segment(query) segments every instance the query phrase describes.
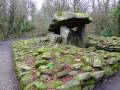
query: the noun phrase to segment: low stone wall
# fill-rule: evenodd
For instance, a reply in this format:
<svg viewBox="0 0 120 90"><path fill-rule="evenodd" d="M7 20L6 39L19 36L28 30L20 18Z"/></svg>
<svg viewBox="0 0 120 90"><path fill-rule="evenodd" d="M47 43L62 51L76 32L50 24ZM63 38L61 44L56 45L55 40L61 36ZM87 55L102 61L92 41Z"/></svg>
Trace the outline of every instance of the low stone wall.
<svg viewBox="0 0 120 90"><path fill-rule="evenodd" d="M90 36L89 35L87 43L87 47L94 47L100 50L104 50L112 52L120 52L120 37L102 37L98 36L100 37Z"/></svg>
<svg viewBox="0 0 120 90"><path fill-rule="evenodd" d="M25 40L19 41L13 44L12 47L13 57L17 76L20 83L20 90L92 90L96 82L102 79L107 78L111 76L120 70L120 53L116 52L110 52L102 50L98 50L95 48L79 48L74 46L61 44L49 44L48 40L46 38L38 39Z"/></svg>

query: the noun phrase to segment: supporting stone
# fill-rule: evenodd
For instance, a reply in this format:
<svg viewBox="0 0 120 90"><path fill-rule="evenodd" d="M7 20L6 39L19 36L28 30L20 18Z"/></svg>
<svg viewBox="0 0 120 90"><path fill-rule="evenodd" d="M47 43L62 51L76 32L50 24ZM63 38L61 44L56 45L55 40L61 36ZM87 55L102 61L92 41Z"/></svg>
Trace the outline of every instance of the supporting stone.
<svg viewBox="0 0 120 90"><path fill-rule="evenodd" d="M62 39L63 43L67 44L68 34L69 36L70 30L69 28L65 26L61 26L60 29L60 34L63 40Z"/></svg>
<svg viewBox="0 0 120 90"><path fill-rule="evenodd" d="M67 44L75 45L76 46L81 47L85 47L85 40L86 42L85 37L85 29L84 28L80 28L78 27L76 31L72 30L70 32L67 39Z"/></svg>

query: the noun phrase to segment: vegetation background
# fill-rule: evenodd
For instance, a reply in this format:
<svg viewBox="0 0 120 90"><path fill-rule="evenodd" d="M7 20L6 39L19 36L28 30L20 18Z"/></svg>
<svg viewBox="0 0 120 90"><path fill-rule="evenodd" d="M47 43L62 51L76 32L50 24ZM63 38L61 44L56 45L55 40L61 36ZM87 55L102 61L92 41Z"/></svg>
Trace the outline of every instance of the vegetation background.
<svg viewBox="0 0 120 90"><path fill-rule="evenodd" d="M47 30L55 12L67 11L70 12L81 12L90 14L93 18L93 23L89 24L86 29L88 34L100 35L107 36L120 36L120 1L118 0L44 0L44 3L41 10L38 10L34 1L32 0L0 0L0 40L4 40L9 39L20 37L29 37L34 36L45 35L47 32Z"/></svg>

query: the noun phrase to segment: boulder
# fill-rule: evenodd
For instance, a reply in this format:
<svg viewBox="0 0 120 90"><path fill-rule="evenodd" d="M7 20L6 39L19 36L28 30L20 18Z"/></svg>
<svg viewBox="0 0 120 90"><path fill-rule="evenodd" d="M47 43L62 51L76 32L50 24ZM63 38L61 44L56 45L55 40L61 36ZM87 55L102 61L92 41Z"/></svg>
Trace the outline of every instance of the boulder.
<svg viewBox="0 0 120 90"><path fill-rule="evenodd" d="M61 43L62 41L62 37L59 35L51 33L50 32L47 36L47 37L49 41L49 42L54 44L55 43Z"/></svg>

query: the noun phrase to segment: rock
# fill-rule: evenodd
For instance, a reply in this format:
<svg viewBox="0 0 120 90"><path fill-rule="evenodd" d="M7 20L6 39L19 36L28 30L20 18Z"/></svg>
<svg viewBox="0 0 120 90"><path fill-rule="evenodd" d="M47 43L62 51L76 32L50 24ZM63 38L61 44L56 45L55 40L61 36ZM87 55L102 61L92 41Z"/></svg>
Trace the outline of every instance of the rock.
<svg viewBox="0 0 120 90"><path fill-rule="evenodd" d="M58 80L54 81L53 81L49 84L47 85L52 88L57 88L63 85L64 84L60 81L56 81Z"/></svg>
<svg viewBox="0 0 120 90"><path fill-rule="evenodd" d="M50 75L52 75L62 71L64 68L64 66L63 68L60 64L59 66L57 66L53 68L51 68L45 71L44 73ZM61 66L61 67L60 68L60 66Z"/></svg>
<svg viewBox="0 0 120 90"><path fill-rule="evenodd" d="M16 69L18 73L18 77L20 78L29 73L29 72L31 68L31 67L28 66L24 64L20 63L18 64L17 62L16 67Z"/></svg>
<svg viewBox="0 0 120 90"><path fill-rule="evenodd" d="M87 56L83 56L81 59L87 64L92 65L93 64L93 60L91 59Z"/></svg>
<svg viewBox="0 0 120 90"><path fill-rule="evenodd" d="M115 52L120 52L120 37L104 37L100 36L100 37L91 36L89 37L88 38L87 46L91 47L95 47L100 50L100 49L103 50L109 51L112 52L110 51Z"/></svg>
<svg viewBox="0 0 120 90"><path fill-rule="evenodd" d="M116 63L117 63L117 62L116 58L112 57L106 60L106 62L107 64L112 65Z"/></svg>
<svg viewBox="0 0 120 90"><path fill-rule="evenodd" d="M74 77L74 79L79 81L83 81L87 80L91 78L91 76L89 72L85 72L87 73L82 73Z"/></svg>
<svg viewBox="0 0 120 90"><path fill-rule="evenodd" d="M26 86L31 83L33 82L32 77L29 73L28 75L23 76L20 81L20 86L22 87Z"/></svg>
<svg viewBox="0 0 120 90"><path fill-rule="evenodd" d="M103 67L102 62L99 58L94 58L93 67L98 68L99 68Z"/></svg>
<svg viewBox="0 0 120 90"><path fill-rule="evenodd" d="M23 71L25 72L21 71L18 71L17 75L18 73L17 77L20 78L28 74L30 74L30 71Z"/></svg>
<svg viewBox="0 0 120 90"><path fill-rule="evenodd" d="M43 71L47 70L47 66L45 65L41 65L43 66L39 66L38 70Z"/></svg>
<svg viewBox="0 0 120 90"><path fill-rule="evenodd" d="M80 62L82 60L80 59L75 59L76 62Z"/></svg>
<svg viewBox="0 0 120 90"><path fill-rule="evenodd" d="M29 71L31 68L30 67L26 65L21 63L17 63L16 68L17 68L24 72L25 71Z"/></svg>
<svg viewBox="0 0 120 90"><path fill-rule="evenodd" d="M44 52L42 56L40 56L44 59L48 59L47 60L51 58L51 53L49 52Z"/></svg>
<svg viewBox="0 0 120 90"><path fill-rule="evenodd" d="M51 33L50 32L47 36L47 37L51 44L52 42L53 44L56 43L61 43L62 41L62 37L59 35Z"/></svg>
<svg viewBox="0 0 120 90"><path fill-rule="evenodd" d="M105 72L103 71L98 71L91 74L91 75L97 79L97 80L103 78Z"/></svg>
<svg viewBox="0 0 120 90"><path fill-rule="evenodd" d="M41 82L34 82L33 84L37 90L47 90L47 85L45 83Z"/></svg>
<svg viewBox="0 0 120 90"><path fill-rule="evenodd" d="M34 90L35 89L33 85L33 83L29 84L22 90Z"/></svg>
<svg viewBox="0 0 120 90"><path fill-rule="evenodd" d="M38 67L42 65L47 65L48 63L48 61L44 60L40 60L35 62L35 66Z"/></svg>
<svg viewBox="0 0 120 90"><path fill-rule="evenodd" d="M49 77L49 75L41 75L40 78L41 81L44 81L48 79Z"/></svg>
<svg viewBox="0 0 120 90"><path fill-rule="evenodd" d="M35 53L41 54L45 52L45 49L43 48L38 48L36 52Z"/></svg>
<svg viewBox="0 0 120 90"><path fill-rule="evenodd" d="M82 63L79 63L71 65L72 68L75 69L80 69L82 67Z"/></svg>
<svg viewBox="0 0 120 90"><path fill-rule="evenodd" d="M92 67L90 66L83 66L82 69L83 71L88 72L92 71Z"/></svg>
<svg viewBox="0 0 120 90"><path fill-rule="evenodd" d="M78 71L74 71L76 70L69 72L69 75L74 76L78 75Z"/></svg>
<svg viewBox="0 0 120 90"><path fill-rule="evenodd" d="M57 73L57 77L59 78L64 77L68 75L68 72L64 71Z"/></svg>
<svg viewBox="0 0 120 90"><path fill-rule="evenodd" d="M51 75L55 74L57 71L55 68L51 68L53 69L49 69L44 72L44 74Z"/></svg>
<svg viewBox="0 0 120 90"><path fill-rule="evenodd" d="M59 90L75 90L70 88L73 88L80 86L80 84L80 82L76 80L72 80L70 81L69 81L65 84L60 87L56 88ZM79 87L79 90L81 90L81 88ZM78 89L74 89L77 90L78 90Z"/></svg>

